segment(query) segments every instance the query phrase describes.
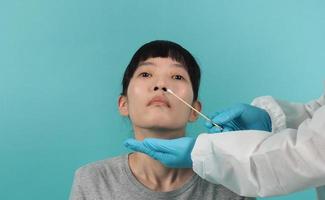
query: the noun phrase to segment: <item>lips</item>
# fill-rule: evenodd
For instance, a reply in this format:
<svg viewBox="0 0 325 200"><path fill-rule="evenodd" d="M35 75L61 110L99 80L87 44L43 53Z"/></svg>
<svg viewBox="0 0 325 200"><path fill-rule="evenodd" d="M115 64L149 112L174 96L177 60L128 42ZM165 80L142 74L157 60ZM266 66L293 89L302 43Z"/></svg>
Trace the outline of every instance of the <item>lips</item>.
<svg viewBox="0 0 325 200"><path fill-rule="evenodd" d="M153 105L161 105L165 106L170 107L170 105L168 101L165 97L161 96L156 96L154 97L149 101L148 106Z"/></svg>

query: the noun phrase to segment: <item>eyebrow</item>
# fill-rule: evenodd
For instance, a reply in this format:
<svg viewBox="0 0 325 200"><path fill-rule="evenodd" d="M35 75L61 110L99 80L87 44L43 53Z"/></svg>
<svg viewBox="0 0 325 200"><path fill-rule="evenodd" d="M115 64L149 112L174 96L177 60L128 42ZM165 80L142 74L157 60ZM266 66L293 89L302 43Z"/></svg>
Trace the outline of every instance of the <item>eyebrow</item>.
<svg viewBox="0 0 325 200"><path fill-rule="evenodd" d="M151 65L156 66L156 64L152 62L140 62L138 66L138 67L145 66L150 66ZM184 68L184 65L178 63L174 63L170 65L172 65L178 67Z"/></svg>
<svg viewBox="0 0 325 200"><path fill-rule="evenodd" d="M156 66L154 63L150 62L140 62L138 66L138 67L143 66L153 65Z"/></svg>

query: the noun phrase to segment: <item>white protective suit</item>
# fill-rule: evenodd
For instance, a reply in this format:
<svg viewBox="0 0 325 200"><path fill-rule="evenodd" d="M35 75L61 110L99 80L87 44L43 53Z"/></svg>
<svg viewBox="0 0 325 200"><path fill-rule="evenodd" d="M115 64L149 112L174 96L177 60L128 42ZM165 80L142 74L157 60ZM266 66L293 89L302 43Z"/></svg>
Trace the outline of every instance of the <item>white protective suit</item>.
<svg viewBox="0 0 325 200"><path fill-rule="evenodd" d="M288 102L277 100L269 96L261 97L255 99L252 104L264 109L269 113L272 123L272 133L248 130L214 134L201 134L197 139L192 153L193 167L194 171L203 178L211 182L221 184L227 187L231 190L243 196L262 197L280 195L286 194L313 187L317 187L318 199L325 199L325 186L319 187L325 184L325 94L322 97L307 104L290 103Z"/></svg>

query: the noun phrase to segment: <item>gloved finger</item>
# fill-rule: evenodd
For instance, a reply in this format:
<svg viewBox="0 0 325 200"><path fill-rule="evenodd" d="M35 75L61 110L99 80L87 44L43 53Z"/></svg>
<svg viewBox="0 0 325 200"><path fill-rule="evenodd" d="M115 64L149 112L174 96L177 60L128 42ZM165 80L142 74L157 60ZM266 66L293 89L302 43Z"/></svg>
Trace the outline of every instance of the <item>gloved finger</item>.
<svg viewBox="0 0 325 200"><path fill-rule="evenodd" d="M244 110L244 107L240 106L235 106L221 113L213 118L212 117L212 121L218 124L223 125L233 120L241 115Z"/></svg>
<svg viewBox="0 0 325 200"><path fill-rule="evenodd" d="M156 152L154 159L158 160L159 161L163 164L167 166L168 166L168 161L169 163L172 159L173 155L168 153L160 152Z"/></svg>
<svg viewBox="0 0 325 200"><path fill-rule="evenodd" d="M223 108L217 111L211 115L209 115L207 116L211 119L215 117L221 113L226 112L227 112L232 109L233 109L234 106L230 107L229 109L229 107L227 108Z"/></svg>
<svg viewBox="0 0 325 200"><path fill-rule="evenodd" d="M150 156L153 156L154 154L154 152L143 144L143 141L138 141L132 138L130 138L126 140L125 139L124 143L123 143L125 147L137 152L141 152L146 154Z"/></svg>
<svg viewBox="0 0 325 200"><path fill-rule="evenodd" d="M216 126L209 121L206 121L204 125L207 129L210 129L215 127ZM219 127L223 127L219 124L216 124L220 126ZM221 129L223 128L219 128Z"/></svg>
<svg viewBox="0 0 325 200"><path fill-rule="evenodd" d="M208 129L212 128L214 125L209 121L205 121L204 126ZM217 116L220 112L216 112L212 115L208 115L209 119L212 119Z"/></svg>
<svg viewBox="0 0 325 200"><path fill-rule="evenodd" d="M166 147L163 144L169 141L165 139L149 138L147 138L143 140L143 144L148 148L149 148L154 151L159 152L165 152Z"/></svg>
<svg viewBox="0 0 325 200"><path fill-rule="evenodd" d="M150 138L146 138L144 141L144 145L145 145L156 152L164 153L166 155L173 155L183 151L184 152L191 151L194 145L195 141L195 139L191 137L179 137L181 138L171 139L164 139Z"/></svg>
<svg viewBox="0 0 325 200"><path fill-rule="evenodd" d="M150 138L146 138L144 141L144 145L153 150L156 152L158 152L166 154L166 153L169 154L174 152L177 151L178 147L177 143L185 138L183 136L182 138L172 139L166 139Z"/></svg>
<svg viewBox="0 0 325 200"><path fill-rule="evenodd" d="M150 156L155 159L159 161L166 166L171 167L169 163L168 165L168 161L170 160L170 156L172 156L175 152L175 148L171 148L175 145L173 145L173 141L178 139L170 139L172 140L165 139L151 138L147 138L143 140L143 144L149 149L153 152Z"/></svg>
<svg viewBox="0 0 325 200"><path fill-rule="evenodd" d="M207 121L205 121L204 126L208 129L209 129L213 128L213 124L211 122Z"/></svg>
<svg viewBox="0 0 325 200"><path fill-rule="evenodd" d="M211 118L212 118L219 114L221 114L219 113L224 111L224 109L221 110L217 111L210 115L209 113L208 117Z"/></svg>
<svg viewBox="0 0 325 200"><path fill-rule="evenodd" d="M209 129L208 130L209 133L219 133L223 131L223 130L215 126L214 126Z"/></svg>
<svg viewBox="0 0 325 200"><path fill-rule="evenodd" d="M224 127L223 131L221 132L223 133L228 132L235 131L235 129L228 127Z"/></svg>
<svg viewBox="0 0 325 200"><path fill-rule="evenodd" d="M234 131L237 130L231 127L224 127L222 130L216 127L215 127L211 129L210 128L209 133L222 133L232 131Z"/></svg>
<svg viewBox="0 0 325 200"><path fill-rule="evenodd" d="M240 130L244 130L244 128L237 120L233 120L228 123L226 124L234 130L232 131Z"/></svg>

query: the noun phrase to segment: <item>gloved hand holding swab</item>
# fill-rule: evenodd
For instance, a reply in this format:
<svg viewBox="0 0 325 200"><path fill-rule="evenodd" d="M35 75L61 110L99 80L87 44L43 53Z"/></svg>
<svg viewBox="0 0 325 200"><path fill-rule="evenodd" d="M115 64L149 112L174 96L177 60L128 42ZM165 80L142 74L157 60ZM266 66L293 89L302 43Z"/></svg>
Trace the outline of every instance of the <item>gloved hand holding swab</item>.
<svg viewBox="0 0 325 200"><path fill-rule="evenodd" d="M175 94L171 89L167 88L162 88L162 90L171 94L174 96L186 105L196 112L208 121L214 126L215 126L220 129L223 130L223 128L219 125L215 123L209 118L205 115L193 107L184 100Z"/></svg>

